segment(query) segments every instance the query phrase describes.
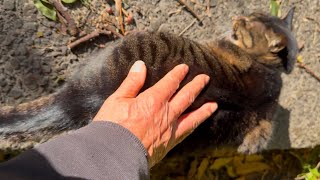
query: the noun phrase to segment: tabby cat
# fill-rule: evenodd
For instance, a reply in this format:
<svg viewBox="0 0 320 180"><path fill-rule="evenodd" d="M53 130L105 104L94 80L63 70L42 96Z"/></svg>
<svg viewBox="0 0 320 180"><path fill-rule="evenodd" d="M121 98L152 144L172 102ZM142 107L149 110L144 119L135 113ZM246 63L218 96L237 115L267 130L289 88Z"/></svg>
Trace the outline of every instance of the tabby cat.
<svg viewBox="0 0 320 180"><path fill-rule="evenodd" d="M282 83L280 75L283 71L290 73L294 66L298 49L296 40L291 31L291 27L294 11L292 8L284 19L260 13L254 13L248 16L240 16L233 19L233 32L231 36L217 41L201 44L176 35L159 32L155 33L143 32L132 33L104 49L80 68L59 91L48 96L16 106L7 106L0 108L0 150L14 150L27 148L47 140L52 137L61 133L79 128L89 123L95 115L106 98L113 93L124 79L132 64L138 60L143 60L147 64L148 74L144 89L153 85L175 66L182 63L189 65L190 69L189 73L183 82L182 86L193 79L197 74L204 73L211 77L210 82L187 111L193 110L201 106L204 102L213 101L218 102L219 108L206 122L207 129L211 131L212 138L218 143L232 143L238 145L238 152L254 153L265 149L272 135L273 127L272 118L275 110Z"/></svg>

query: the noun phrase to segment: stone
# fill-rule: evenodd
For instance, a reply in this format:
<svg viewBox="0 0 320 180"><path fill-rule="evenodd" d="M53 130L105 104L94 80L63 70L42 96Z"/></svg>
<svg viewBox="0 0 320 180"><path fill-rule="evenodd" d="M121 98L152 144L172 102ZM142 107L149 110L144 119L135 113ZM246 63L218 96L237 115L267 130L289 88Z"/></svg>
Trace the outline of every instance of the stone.
<svg viewBox="0 0 320 180"><path fill-rule="evenodd" d="M34 5L35 4L31 4L27 3L29 4L25 4L23 8L23 15L26 16L30 16L36 13L37 11L37 10Z"/></svg>
<svg viewBox="0 0 320 180"><path fill-rule="evenodd" d="M13 0L4 0L3 4L3 8L6 10L11 10L11 11L15 10L15 1Z"/></svg>
<svg viewBox="0 0 320 180"><path fill-rule="evenodd" d="M0 75L0 86L3 87L7 85L6 79L5 79L4 75Z"/></svg>
<svg viewBox="0 0 320 180"><path fill-rule="evenodd" d="M24 22L23 29L34 31L34 32L37 31L38 26L36 22L26 22L25 24Z"/></svg>
<svg viewBox="0 0 320 180"><path fill-rule="evenodd" d="M13 36L8 35L5 40L2 44L2 45L7 46L9 45L14 41L15 37Z"/></svg>
<svg viewBox="0 0 320 180"><path fill-rule="evenodd" d="M3 79L4 80L0 80L0 87L3 87L7 85L7 82Z"/></svg>
<svg viewBox="0 0 320 180"><path fill-rule="evenodd" d="M14 59L11 60L10 63L12 69L17 70L20 68L20 65L18 60L14 58Z"/></svg>
<svg viewBox="0 0 320 180"><path fill-rule="evenodd" d="M27 55L28 51L28 49L23 45L19 46L20 47L16 50L16 54L18 55L22 55L21 56Z"/></svg>
<svg viewBox="0 0 320 180"><path fill-rule="evenodd" d="M44 32L44 36L47 37L52 35L52 31L50 30L48 30Z"/></svg>
<svg viewBox="0 0 320 180"><path fill-rule="evenodd" d="M67 55L68 50L67 46L63 46L60 48L61 54L62 55Z"/></svg>
<svg viewBox="0 0 320 180"><path fill-rule="evenodd" d="M74 54L69 54L68 58L70 61L73 60L77 60L79 58Z"/></svg>
<svg viewBox="0 0 320 180"><path fill-rule="evenodd" d="M50 73L51 71L51 67L47 65L43 65L42 68L42 72L45 73Z"/></svg>
<svg viewBox="0 0 320 180"><path fill-rule="evenodd" d="M49 80L49 78L45 76L46 77L42 77L38 82L39 87L40 86L44 86L48 84Z"/></svg>
<svg viewBox="0 0 320 180"><path fill-rule="evenodd" d="M17 89L12 89L9 93L8 95L16 99L17 99L23 95L22 91Z"/></svg>
<svg viewBox="0 0 320 180"><path fill-rule="evenodd" d="M39 75L35 74L29 74L31 75L27 75L23 80L24 85L28 88L28 89L33 90L37 89L38 85L38 83L37 83L39 80Z"/></svg>

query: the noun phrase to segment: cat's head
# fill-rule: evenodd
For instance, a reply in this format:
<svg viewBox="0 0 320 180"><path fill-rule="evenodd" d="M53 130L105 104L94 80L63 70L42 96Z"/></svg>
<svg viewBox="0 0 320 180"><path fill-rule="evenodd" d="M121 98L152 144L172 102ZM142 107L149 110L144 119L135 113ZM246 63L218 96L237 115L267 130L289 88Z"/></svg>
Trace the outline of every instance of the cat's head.
<svg viewBox="0 0 320 180"><path fill-rule="evenodd" d="M233 19L233 33L230 39L232 43L238 46L242 49L251 54L256 56L259 62L269 66L284 67L286 72L290 73L293 69L298 51L297 43L295 38L291 31L294 11L294 8L292 8L285 17L281 19L277 17L260 13L253 13L248 16L240 16Z"/></svg>

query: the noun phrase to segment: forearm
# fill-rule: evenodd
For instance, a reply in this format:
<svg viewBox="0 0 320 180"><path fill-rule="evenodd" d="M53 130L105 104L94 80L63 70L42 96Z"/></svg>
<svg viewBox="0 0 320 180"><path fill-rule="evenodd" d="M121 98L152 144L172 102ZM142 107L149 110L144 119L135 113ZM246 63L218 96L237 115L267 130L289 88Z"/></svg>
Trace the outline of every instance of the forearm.
<svg viewBox="0 0 320 180"><path fill-rule="evenodd" d="M32 179L36 178L55 179L59 177L63 178L68 177L90 179L149 179L149 172L147 160L147 152L139 140L130 132L126 129L116 124L108 122L93 122L87 126L71 133L59 137L41 145L27 152L8 162L1 164L0 169L0 178L2 175L16 177L20 172L23 178L29 177Z"/></svg>

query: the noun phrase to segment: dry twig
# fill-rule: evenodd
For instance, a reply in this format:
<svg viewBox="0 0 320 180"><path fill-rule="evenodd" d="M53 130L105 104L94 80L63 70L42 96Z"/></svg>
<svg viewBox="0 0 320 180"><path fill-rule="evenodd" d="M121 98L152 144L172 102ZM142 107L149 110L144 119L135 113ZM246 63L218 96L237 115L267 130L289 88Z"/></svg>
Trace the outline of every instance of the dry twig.
<svg viewBox="0 0 320 180"><path fill-rule="evenodd" d="M115 0L115 3L116 11L118 14L118 23L120 27L122 34L125 34L124 26L123 22L122 11L122 0Z"/></svg>
<svg viewBox="0 0 320 180"><path fill-rule="evenodd" d="M180 36L192 26L197 20L196 17L188 26L179 33L179 37Z"/></svg>
<svg viewBox="0 0 320 180"><path fill-rule="evenodd" d="M306 70L307 74L308 72L309 74L320 82L320 77L315 74L308 66L307 68L307 65L303 63L298 63L298 67L299 67Z"/></svg>
<svg viewBox="0 0 320 180"><path fill-rule="evenodd" d="M73 36L75 36L78 32L78 28L77 30L76 24L67 11L67 8L62 5L60 1L56 0L50 0L50 1L52 4L57 10L61 15L62 16L64 17L67 22L69 33Z"/></svg>
<svg viewBox="0 0 320 180"><path fill-rule="evenodd" d="M93 38L97 37L102 34L106 35L110 35L111 33L110 31L102 30L96 30L94 31L89 34L88 34L73 42L68 45L68 48L71 49L82 43L87 41Z"/></svg>
<svg viewBox="0 0 320 180"><path fill-rule="evenodd" d="M201 18L192 10L192 8L181 0L177 0L181 5L185 6L186 9L200 22L202 22Z"/></svg>
<svg viewBox="0 0 320 180"><path fill-rule="evenodd" d="M120 38L123 38L123 35L122 35L117 32L111 27L109 25L105 25L104 28L111 32L115 35Z"/></svg>

